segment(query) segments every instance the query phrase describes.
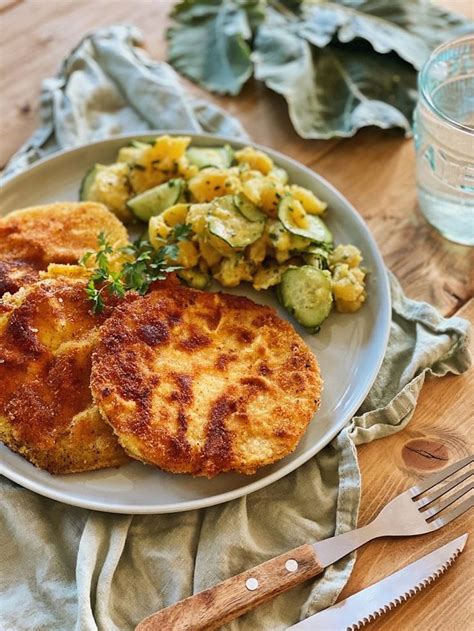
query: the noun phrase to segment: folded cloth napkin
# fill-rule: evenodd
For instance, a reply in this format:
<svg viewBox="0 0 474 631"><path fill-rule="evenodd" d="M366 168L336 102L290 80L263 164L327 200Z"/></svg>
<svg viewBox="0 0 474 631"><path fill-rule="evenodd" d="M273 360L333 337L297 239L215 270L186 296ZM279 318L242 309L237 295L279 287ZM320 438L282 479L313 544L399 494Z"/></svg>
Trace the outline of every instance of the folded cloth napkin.
<svg viewBox="0 0 474 631"><path fill-rule="evenodd" d="M327 447L296 471L268 487L243 498L211 508L177 514L137 516L107 514L71 507L36 495L0 477L2 500L0 540L1 569L0 588L0 628L4 630L127 631L150 613L293 547L356 527L361 486L355 446L400 431L411 419L425 377L465 372L470 363L467 347L468 323L460 318L442 318L431 305L406 299L395 277L390 276L393 310L388 349L379 374L360 411ZM132 27L118 26L97 31L84 39L64 62L58 76L44 82L41 100L42 125L8 164L5 175L10 175L50 152L122 132L155 129L202 130L243 137L244 132L238 121L211 104L186 96L173 70L164 63L152 62L137 46L141 37ZM333 603L349 577L354 560L353 555L328 568L321 578L304 584L224 627L228 630L279 630Z"/></svg>

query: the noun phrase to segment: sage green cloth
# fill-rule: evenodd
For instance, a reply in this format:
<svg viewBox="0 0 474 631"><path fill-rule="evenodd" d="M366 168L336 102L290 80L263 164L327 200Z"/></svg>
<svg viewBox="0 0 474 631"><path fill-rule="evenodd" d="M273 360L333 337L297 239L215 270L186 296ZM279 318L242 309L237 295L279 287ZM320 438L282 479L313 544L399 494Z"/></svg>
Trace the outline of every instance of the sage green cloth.
<svg viewBox="0 0 474 631"><path fill-rule="evenodd" d="M468 323L460 318L443 319L432 306L406 299L395 278L391 276L393 311L389 344L381 370L359 413L326 448L293 473L270 486L241 499L208 509L168 515L133 516L105 514L67 506L37 495L1 477L0 574L0 628L4 631L127 631L148 614L293 547L354 528L357 522L360 482L355 445L392 434L410 422L425 377L465 372L470 363L467 347ZM184 93L173 70L165 64L152 62L134 47L139 35L132 29L122 26L101 30L85 39L64 62L59 77L45 81L41 101L42 126L7 166L7 175L16 172L47 153L114 133L155 128L177 128L243 135L239 123L211 104L193 101ZM298 587L225 627L227 631L279 630L333 603L348 579L354 560L353 555L328 568L322 577ZM380 441L381 458L385 447Z"/></svg>

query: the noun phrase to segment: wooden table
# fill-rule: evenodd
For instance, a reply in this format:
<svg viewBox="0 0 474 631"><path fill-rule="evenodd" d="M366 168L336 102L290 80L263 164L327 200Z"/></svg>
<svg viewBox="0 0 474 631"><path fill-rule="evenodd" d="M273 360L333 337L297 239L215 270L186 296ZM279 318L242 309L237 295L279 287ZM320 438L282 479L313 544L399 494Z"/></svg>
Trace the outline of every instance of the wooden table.
<svg viewBox="0 0 474 631"><path fill-rule="evenodd" d="M331 182L354 204L373 232L387 264L396 273L409 297L430 301L445 315L457 313L474 321L473 279L474 250L445 241L425 222L418 209L415 189L413 143L396 132L365 129L349 140L311 141L300 139L291 128L283 100L258 83L251 80L238 98L210 97L240 119L254 140L284 152L317 171ZM165 29L167 24L166 14L173 2L149 0L0 0L0 47L1 79L0 166L4 165L13 152L25 141L38 123L37 103L41 79L54 74L62 57L92 28L118 22L131 22L142 30L148 51L157 59L166 59ZM388 500L423 476L472 451L473 437L470 428L473 410L469 387L472 373L461 376L430 380L425 384L414 418L405 430L391 437L358 447L363 484L360 523L367 523ZM405 631L464 630L471 628L474 610L469 594L473 594L472 539L466 552L448 573L409 602L371 625L373 629ZM454 524L433 536L422 539L374 542L360 551L352 576L342 595L347 596L390 573L440 544L467 531L474 535L471 516L466 515ZM452 0L441 4L473 18L470 0ZM205 92L185 82L197 95Z"/></svg>

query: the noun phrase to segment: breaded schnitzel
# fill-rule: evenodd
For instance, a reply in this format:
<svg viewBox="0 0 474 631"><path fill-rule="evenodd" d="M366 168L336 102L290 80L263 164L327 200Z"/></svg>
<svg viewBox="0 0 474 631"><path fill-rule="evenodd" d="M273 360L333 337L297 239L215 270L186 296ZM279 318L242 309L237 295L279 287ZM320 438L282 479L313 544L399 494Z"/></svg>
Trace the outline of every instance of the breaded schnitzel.
<svg viewBox="0 0 474 631"><path fill-rule="evenodd" d="M102 204L89 202L73 203L61 203L32 207L10 213L4 217L0 217L0 296L6 291L15 291L21 286L25 286L33 280L35 271L46 269L49 263L77 263L80 257L87 251L94 251L97 247L97 236L102 230L106 235L109 243L114 247L125 245L128 241L126 229L120 221Z"/></svg>
<svg viewBox="0 0 474 631"><path fill-rule="evenodd" d="M31 284L35 282L39 279L39 273L37 269L28 263L18 260L0 260L0 298L5 292L14 293L20 288Z"/></svg>
<svg viewBox="0 0 474 631"><path fill-rule="evenodd" d="M230 471L252 474L261 466L275 462L294 450L319 404L321 388L319 369L314 356L290 324L279 318L274 310L245 298L221 293L207 293L181 287L155 291L143 298L117 308L101 329L99 342L93 354L91 386L95 402L114 430L125 450L134 458L169 471L212 477L221 472Z"/></svg>
<svg viewBox="0 0 474 631"><path fill-rule="evenodd" d="M42 280L0 300L0 440L13 450L37 466L57 474L79 472L120 465L129 461L111 430L102 418L93 402L89 386L92 351L98 338L99 327L113 310L109 305L99 317L91 313L84 280L58 277Z"/></svg>

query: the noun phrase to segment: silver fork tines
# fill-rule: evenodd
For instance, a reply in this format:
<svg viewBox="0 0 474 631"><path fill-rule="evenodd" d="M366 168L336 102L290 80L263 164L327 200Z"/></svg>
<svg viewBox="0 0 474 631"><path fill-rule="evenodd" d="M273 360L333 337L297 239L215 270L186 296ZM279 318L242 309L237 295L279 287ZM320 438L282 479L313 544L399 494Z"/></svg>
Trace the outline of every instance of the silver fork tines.
<svg viewBox="0 0 474 631"><path fill-rule="evenodd" d="M474 482L464 485L453 493L446 496L448 492L462 484L474 473L474 469L470 469L427 496L420 497L425 491L432 488L456 472L474 462L474 456L471 455L459 461L430 477L422 483L411 488L408 492L421 515L433 530L440 528L461 515L466 511L474 506L474 497L470 497L452 510L436 519L432 519L449 507L455 502L474 489Z"/></svg>
<svg viewBox="0 0 474 631"><path fill-rule="evenodd" d="M435 527L432 529L438 529L452 521L474 506L474 497L471 497L465 501L452 510L446 515L444 515L437 519L430 523Z"/></svg>
<svg viewBox="0 0 474 631"><path fill-rule="evenodd" d="M467 493L474 488L474 483L465 486L460 489L455 493L447 497L445 500L438 503L434 506L430 508L423 512L424 517L428 520L450 506L456 501Z"/></svg>
<svg viewBox="0 0 474 631"><path fill-rule="evenodd" d="M450 511L446 511L448 507L474 489L474 482L463 484L474 472L474 468L470 466L474 461L474 456L471 455L461 460L456 462L409 489L395 498L385 506L374 521L374 525L383 529L386 534L398 535L407 534L421 534L435 530L455 519L473 506L473 500L471 496ZM461 472L454 480L450 480L444 485L425 495L428 490L443 482L458 471ZM461 471L464 467L467 471ZM438 516L443 511L442 515Z"/></svg>
<svg viewBox="0 0 474 631"><path fill-rule="evenodd" d="M450 482L444 486L432 493L416 501L417 506L420 508L427 506L440 497L459 484L467 479L474 474L474 469L470 469L461 476Z"/></svg>
<svg viewBox="0 0 474 631"><path fill-rule="evenodd" d="M438 529L460 516L474 506L474 498L472 494L452 508L448 508L474 489L474 481L463 485L473 473L473 469L470 465L474 462L474 456L471 455L449 466L399 495L386 504L373 521L365 526L313 544L321 564L325 567L373 539L386 536L408 536L425 534ZM457 471L461 472L454 480L450 480L439 488L425 495L426 491L443 482ZM465 467L466 471L459 471Z"/></svg>
<svg viewBox="0 0 474 631"><path fill-rule="evenodd" d="M474 455L470 455L456 462L444 469L440 472L429 477L423 482L416 485L410 489L410 493L413 499L417 499L419 495L427 491L441 482L451 475L474 461Z"/></svg>

